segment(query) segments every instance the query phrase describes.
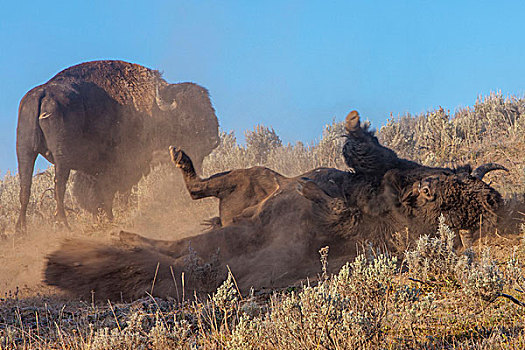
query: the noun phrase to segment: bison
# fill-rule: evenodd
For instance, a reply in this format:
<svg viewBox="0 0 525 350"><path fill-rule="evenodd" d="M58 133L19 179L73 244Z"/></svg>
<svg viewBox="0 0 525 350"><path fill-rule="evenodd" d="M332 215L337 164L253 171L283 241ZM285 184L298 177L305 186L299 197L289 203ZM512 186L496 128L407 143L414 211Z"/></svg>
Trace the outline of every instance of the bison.
<svg viewBox="0 0 525 350"><path fill-rule="evenodd" d="M74 192L82 207L94 213L101 209L111 219L113 197L117 191L125 193L147 173L154 151L165 148L174 141L183 146L199 166L206 155L218 145L218 122L207 89L193 83L168 84L158 71L127 62L106 60L83 63L63 70L46 83L30 90L20 102L16 144L20 181L20 197L21 209L16 226L18 231L24 231L26 224L26 214L30 193L35 159L39 153L55 165L55 191L57 220L67 225L64 203L65 186L72 169L77 171L74 187Z"/></svg>
<svg viewBox="0 0 525 350"><path fill-rule="evenodd" d="M347 133L343 149L344 160L354 172L346 172L335 169L319 168L294 178L287 178L266 167L233 170L215 175L203 180L197 174L190 159L183 151L172 146L170 150L173 163L181 169L188 191L194 200L211 196L219 198L219 217L212 222L228 224L256 216L261 207L268 198L279 194L286 183L293 182L300 184L311 180L303 190L306 196L333 208L341 208L343 217L335 221L345 223L344 235L357 234L365 226L372 225L366 231L377 232L386 230L388 234L408 227L416 234L432 231L437 223L437 217L441 214L446 216L448 225L455 230L476 230L481 214L494 223L498 220L496 212L502 207L502 199L499 193L481 180L488 171L508 169L493 163L485 164L473 170L468 166L453 169L427 167L399 157L394 151L381 145L372 131L360 123L358 112L352 111L347 115L345 127ZM322 219L331 227L334 223L336 210L328 210L329 218ZM348 216L352 212L350 222L346 222ZM351 221L353 227L348 226Z"/></svg>
<svg viewBox="0 0 525 350"><path fill-rule="evenodd" d="M439 216L443 215L452 229L473 232L479 228L479 216L483 216L485 221L496 223L503 204L500 193L481 180L485 172L503 167L494 165L482 166L473 171L467 166L456 169L426 167L400 158L392 151L379 144L373 133L360 124L358 115L351 112L346 121L347 140L344 149L347 162L354 167L354 172L325 168L319 168L297 177L288 178L264 167L233 170L202 179L197 175L190 158L178 147L170 147L172 161L182 172L191 196L196 199L211 196L220 198L220 216L215 227L199 235L175 241L158 241L127 232L120 232L118 242L113 245L98 245L78 240L66 241L60 250L49 255L45 274L46 282L77 294L86 294L93 289L101 298L137 297L150 287L156 274L154 295L174 297L183 284L175 276L186 276L185 287L203 292L212 290L224 275L228 265L235 276L240 289L285 286L318 271L316 253L321 246L329 245L332 270L356 255L358 247L369 241L393 250L392 234L407 229L414 235L435 232ZM389 163L373 165L375 172L366 167L373 159Z"/></svg>

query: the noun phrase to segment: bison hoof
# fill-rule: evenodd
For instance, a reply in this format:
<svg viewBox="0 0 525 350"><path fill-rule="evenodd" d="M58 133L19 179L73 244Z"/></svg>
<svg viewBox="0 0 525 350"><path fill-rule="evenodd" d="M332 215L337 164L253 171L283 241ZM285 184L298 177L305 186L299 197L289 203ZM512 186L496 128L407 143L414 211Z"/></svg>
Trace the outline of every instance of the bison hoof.
<svg viewBox="0 0 525 350"><path fill-rule="evenodd" d="M345 125L346 131L349 133L357 130L360 126L360 121L359 114L357 111L353 110L354 111L349 112L346 118Z"/></svg>
<svg viewBox="0 0 525 350"><path fill-rule="evenodd" d="M181 162L183 159L184 152L180 149L174 146L170 146L169 149L172 161L177 167L181 167Z"/></svg>

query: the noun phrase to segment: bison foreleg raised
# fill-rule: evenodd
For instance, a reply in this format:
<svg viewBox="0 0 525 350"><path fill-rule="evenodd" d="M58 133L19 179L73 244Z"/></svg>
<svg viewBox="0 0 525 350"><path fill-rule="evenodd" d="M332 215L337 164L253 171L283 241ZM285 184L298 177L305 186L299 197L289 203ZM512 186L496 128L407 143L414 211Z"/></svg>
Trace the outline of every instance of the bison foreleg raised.
<svg viewBox="0 0 525 350"><path fill-rule="evenodd" d="M221 174L217 174L207 179L203 179L198 176L195 170L193 163L187 154L179 148L171 146L169 148L172 161L176 167L180 168L187 188L193 200L194 199L199 199L209 197L214 197L221 198L221 192L228 191L231 186L228 186L222 178L228 173Z"/></svg>

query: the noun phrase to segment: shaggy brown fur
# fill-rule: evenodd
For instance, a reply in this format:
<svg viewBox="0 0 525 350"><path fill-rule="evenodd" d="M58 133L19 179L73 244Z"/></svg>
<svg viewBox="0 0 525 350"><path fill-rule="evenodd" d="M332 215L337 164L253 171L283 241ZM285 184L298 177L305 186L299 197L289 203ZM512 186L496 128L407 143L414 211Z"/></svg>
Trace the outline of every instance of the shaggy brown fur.
<svg viewBox="0 0 525 350"><path fill-rule="evenodd" d="M192 294L195 289L199 292L207 291L206 286L216 286L225 276L226 266L230 267L242 292L247 292L251 286L264 287L283 287L317 270L316 250L329 239L319 231L312 215L317 205L297 192L295 182L285 185L280 195L268 197L256 218L232 224L186 239L171 242L151 240L126 232L120 233L121 243L112 245L86 244L85 240L72 240L49 256L45 274L46 283L58 286L77 295L89 296L91 290L95 291L95 297L101 299L112 298L129 300L144 292L153 280L157 263L161 264L158 272L165 271L157 279L153 295L178 297L172 287L174 278L166 273L171 265L179 291L181 291L180 280L183 271L186 279L186 295ZM344 251L350 255L355 254L355 244L345 244L341 239L341 246L334 248L334 253ZM334 269L343 264L335 260L331 262ZM339 241L331 238L329 242ZM135 284L139 287L130 287Z"/></svg>
<svg viewBox="0 0 525 350"><path fill-rule="evenodd" d="M140 65L122 61L95 61L78 64L60 72L50 79L49 83L62 84L74 81L80 81L93 84L100 87L107 92L109 96L121 105L131 105L138 111L152 115L152 110L155 104L155 93L157 85L164 87L168 85L161 76L159 71L150 69Z"/></svg>
<svg viewBox="0 0 525 350"><path fill-rule="evenodd" d="M343 263L355 256L357 248L370 242L393 250L392 233L408 228L413 237L435 232L439 216L443 214L452 229L470 233L477 229L480 215L486 220L495 222L502 203L500 194L480 179L470 175L468 166L457 170L416 166L399 160L400 167L391 169L389 164L379 168L386 170L382 176L370 176L363 172L352 173L323 168L314 170L295 178L287 178L265 168L238 169L202 179L196 175L190 159L182 150L170 147L173 163L182 170L188 190L194 199L212 196L220 198L222 227L217 227L200 235L175 241L159 241L145 238L129 232L120 232L118 243L110 247L95 247L76 252L73 259L68 251L59 250L49 257L46 272L46 282L79 294L96 287L99 296L106 297L122 292L125 297L134 297L136 291L125 291L132 281L142 287L151 275L135 266L148 266L148 271L159 262L163 266L168 265L192 278L192 287L202 291L201 270L211 285L217 284L224 275L226 265L230 267L242 292L253 286L258 288L285 286L305 276L311 276L318 272L317 251L321 246L330 245L331 269L336 270ZM370 147L361 146L371 153L385 148L375 143ZM93 281L91 272L95 267L100 269L100 280ZM129 265L133 266L133 274L127 274L121 279L121 272ZM199 269L189 268L183 261L198 261ZM158 288L159 295L172 295L169 288ZM358 138L352 142L370 142L370 138ZM134 263L135 249L139 252L140 262ZM105 253L109 249L116 249L110 256ZM358 133L365 134L367 128L362 128Z"/></svg>
<svg viewBox="0 0 525 350"><path fill-rule="evenodd" d="M258 206L271 196L277 194L283 184L289 182L289 179L274 171L264 167L254 167L246 169L239 169L216 174L206 179L200 178L195 171L192 161L183 151L171 145L169 149L172 160L176 167L180 168L188 191L193 199L200 199L208 197L215 197L219 199L219 218L209 220L216 223L220 226L227 225L245 218L251 218L255 213Z"/></svg>
<svg viewBox="0 0 525 350"><path fill-rule="evenodd" d="M373 131L369 130L369 125L365 124L361 125L359 115L357 111L351 111L347 116L345 121L346 139L343 148L343 154L346 164L357 172L368 176L381 177L390 169L410 169L419 168L422 166L412 161L399 158L394 151L383 146L379 142Z"/></svg>
<svg viewBox="0 0 525 350"><path fill-rule="evenodd" d="M280 193L285 185L305 179L314 181L328 194L335 197L344 197L344 189L348 181L352 181L352 176L345 172L334 169L322 168L316 169L297 177L288 178L268 168L259 166L246 169L238 169L215 174L205 179L200 178L195 171L192 161L184 151L174 146L169 147L172 161L176 167L180 168L188 191L193 199L200 199L208 197L215 197L219 199L219 217L208 220L220 226L226 225L256 216L264 202Z"/></svg>
<svg viewBox="0 0 525 350"><path fill-rule="evenodd" d="M96 215L101 208L111 219L113 198L116 191L127 192L148 172L155 151L166 147L174 140L188 151L199 168L204 157L218 145L218 122L207 89L192 83L168 84L157 71L134 64L121 61L94 61L73 66L59 73L48 82L29 91L23 98L20 105L17 133L17 153L21 186L20 195L21 209L16 230L24 231L35 158L39 153L55 164L55 194L57 202L57 219L67 225L63 203L65 186L71 170L77 170L74 193L83 207Z"/></svg>

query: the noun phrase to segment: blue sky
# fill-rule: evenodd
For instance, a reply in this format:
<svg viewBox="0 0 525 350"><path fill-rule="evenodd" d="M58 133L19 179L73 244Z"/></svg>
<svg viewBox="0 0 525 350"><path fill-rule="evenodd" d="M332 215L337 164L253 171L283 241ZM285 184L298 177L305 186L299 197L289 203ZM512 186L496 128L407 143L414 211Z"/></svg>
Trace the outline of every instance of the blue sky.
<svg viewBox="0 0 525 350"><path fill-rule="evenodd" d="M201 1L51 1L2 1L0 17L0 174L16 169L15 139L18 104L23 95L31 88L46 81L62 69L81 62L98 59L122 59L161 70L168 82L193 81L209 88L222 129L235 131L238 136L258 123L273 127L285 142L309 141L319 137L323 126L334 118L341 121L350 109L356 109L378 129L391 114L418 113L441 106L453 111L456 107L472 105L478 95L495 91L522 96L525 92L525 2L519 1ZM40 159L38 166L45 167L46 163Z"/></svg>

